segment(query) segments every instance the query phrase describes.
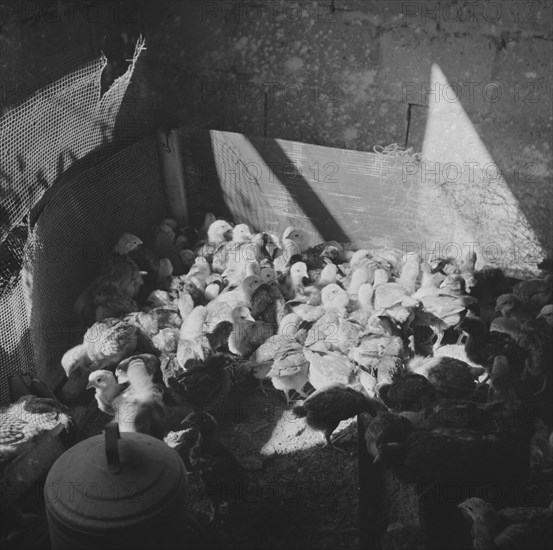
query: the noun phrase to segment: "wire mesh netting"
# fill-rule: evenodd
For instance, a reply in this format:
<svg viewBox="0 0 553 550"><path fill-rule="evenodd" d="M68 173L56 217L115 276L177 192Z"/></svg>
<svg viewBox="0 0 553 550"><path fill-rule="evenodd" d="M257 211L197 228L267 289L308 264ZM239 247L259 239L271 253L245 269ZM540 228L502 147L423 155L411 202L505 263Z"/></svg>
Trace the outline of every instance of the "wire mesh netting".
<svg viewBox="0 0 553 550"><path fill-rule="evenodd" d="M151 133L151 115L148 104L138 88L144 82L144 75L131 84L144 44L139 40L134 58L127 71L101 97L101 75L107 61L104 56L79 66L66 76L35 92L0 119L1 186L0 221L0 361L0 402L9 401L8 377L17 372L37 373L53 388L63 375L59 361L62 353L79 338L83 329L71 318L72 300L99 268L99 263L120 233L133 227L139 230L165 212L156 142L152 137L125 152L124 147Z"/></svg>
<svg viewBox="0 0 553 550"><path fill-rule="evenodd" d="M29 272L31 312L29 322L38 373L53 386L62 380L64 373L60 366L60 358L68 348L81 342L85 328L73 314L73 306L78 295L99 274L119 236L126 231L145 237L153 225L167 213L161 180L156 137L150 137L77 174L70 174L70 185L63 186L58 193L48 204L35 228L33 258L24 268Z"/></svg>

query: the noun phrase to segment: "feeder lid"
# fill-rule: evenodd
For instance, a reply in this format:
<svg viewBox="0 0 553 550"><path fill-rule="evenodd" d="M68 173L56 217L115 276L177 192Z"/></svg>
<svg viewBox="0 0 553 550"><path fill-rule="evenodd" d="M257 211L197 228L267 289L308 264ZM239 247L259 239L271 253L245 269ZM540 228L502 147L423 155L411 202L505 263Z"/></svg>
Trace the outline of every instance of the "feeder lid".
<svg viewBox="0 0 553 550"><path fill-rule="evenodd" d="M64 523L81 524L85 521L93 530L95 523L105 530L119 529L126 524L135 524L138 518L146 519L150 516L157 515L186 491L186 471L180 456L163 442L148 435L124 431L122 438L116 423L109 423L104 434L88 438L69 449L55 462L48 475L44 490L47 509Z"/></svg>

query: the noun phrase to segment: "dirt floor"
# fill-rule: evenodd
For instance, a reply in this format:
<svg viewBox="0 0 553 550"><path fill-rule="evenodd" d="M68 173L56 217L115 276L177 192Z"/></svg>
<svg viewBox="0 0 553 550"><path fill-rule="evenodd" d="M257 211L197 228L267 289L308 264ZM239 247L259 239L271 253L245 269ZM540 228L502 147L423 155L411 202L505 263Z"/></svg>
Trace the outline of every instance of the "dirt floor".
<svg viewBox="0 0 553 550"><path fill-rule="evenodd" d="M341 423L335 433L339 438L336 444L341 450L323 446L323 436L306 425L305 421L294 416L282 393L271 389L264 395L253 382L236 389L218 413L221 423L221 439L247 470L250 483L244 499L229 506L221 521L222 527L231 536L233 548L248 549L315 549L336 548L350 549L359 547L357 433L355 419Z"/></svg>
<svg viewBox="0 0 553 550"><path fill-rule="evenodd" d="M260 391L257 380L252 379L234 387L224 404L212 412L220 423L220 439L247 471L248 487L236 493L240 498L223 503L218 518L207 529L218 528L223 535L214 539L221 542L208 543L209 550L220 548L236 550L353 549L359 548L359 519L357 427L355 418L341 423L332 438L339 437L335 445L340 448L324 447L322 434L311 429L304 420L296 418L287 404L283 393L273 389L270 382L265 382L267 393ZM83 426L76 439L81 440L101 432L109 418L98 412L93 403L88 408L80 406L78 423ZM44 513L40 506L32 512ZM34 497L42 494L40 487Z"/></svg>

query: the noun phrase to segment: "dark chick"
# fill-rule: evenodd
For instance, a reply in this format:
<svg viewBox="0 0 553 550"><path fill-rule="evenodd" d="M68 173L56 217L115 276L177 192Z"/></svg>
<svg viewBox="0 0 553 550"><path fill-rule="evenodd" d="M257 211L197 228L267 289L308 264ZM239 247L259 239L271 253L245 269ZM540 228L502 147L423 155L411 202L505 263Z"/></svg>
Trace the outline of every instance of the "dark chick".
<svg viewBox="0 0 553 550"><path fill-rule="evenodd" d="M486 368L489 373L492 369L494 360L496 356L501 355L505 356L513 372L518 375L522 372L527 354L525 350L519 346L515 340L506 333L496 332L488 332L485 323L480 319L476 317L465 317L461 323L460 328L468 337L465 343L465 351L469 359L473 362Z"/></svg>
<svg viewBox="0 0 553 550"><path fill-rule="evenodd" d="M542 307L553 302L553 275L548 273L545 277L522 281L517 284L513 287L513 293L518 296L528 309L537 315Z"/></svg>
<svg viewBox="0 0 553 550"><path fill-rule="evenodd" d="M343 385L333 385L316 391L312 394L302 403L294 406L292 410L299 417L305 417L308 425L314 429L323 432L326 445L332 446L331 436L338 426L340 422L353 417L363 412L368 412L372 415L376 415L379 410L386 410L383 404L350 387Z"/></svg>
<svg viewBox="0 0 553 550"><path fill-rule="evenodd" d="M393 443L399 444L405 441L409 435L413 430L413 426L409 420L398 414L384 410L378 412L368 423L365 433L365 439L368 451L376 459L379 455L381 449L386 445Z"/></svg>
<svg viewBox="0 0 553 550"><path fill-rule="evenodd" d="M234 456L219 439L219 425L213 416L205 412L192 412L184 419L181 425L183 429L191 428L199 432L199 437L197 443L189 452L189 463L192 468L199 472L204 484L208 496L217 504L223 501L237 500L244 495L247 482L247 476L245 470Z"/></svg>
<svg viewBox="0 0 553 550"><path fill-rule="evenodd" d="M429 380L422 375L412 373L408 373L396 379L393 383L385 385L379 389L379 395L388 408L406 415L413 421L417 419L422 420L437 401L438 397L437 391Z"/></svg>
<svg viewBox="0 0 553 550"><path fill-rule="evenodd" d="M203 362L197 362L181 372L177 372L174 377L168 377L167 382L171 394L176 401L186 403L196 410L207 408L209 410L228 394L231 384L229 369L230 359L222 354L217 354L210 357Z"/></svg>
<svg viewBox="0 0 553 550"><path fill-rule="evenodd" d="M458 506L461 510L472 522L471 530L473 547L480 550L489 550L546 549L551 548L553 541L551 525L552 515L551 509L532 507L504 508L497 512L491 504L480 498L472 497L464 501Z"/></svg>

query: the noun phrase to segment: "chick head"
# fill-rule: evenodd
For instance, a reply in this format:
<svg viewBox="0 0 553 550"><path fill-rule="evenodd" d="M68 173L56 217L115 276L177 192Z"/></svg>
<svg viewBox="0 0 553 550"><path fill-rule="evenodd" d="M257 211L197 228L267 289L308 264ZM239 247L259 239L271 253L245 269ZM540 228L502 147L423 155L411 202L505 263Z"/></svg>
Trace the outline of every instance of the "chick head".
<svg viewBox="0 0 553 550"><path fill-rule="evenodd" d="M340 249L338 243L327 243L327 244L320 253L320 258L327 259L333 262L339 260L340 254Z"/></svg>
<svg viewBox="0 0 553 550"><path fill-rule="evenodd" d="M300 244L299 244L293 240L289 239L283 239L282 244L283 254L284 258L288 261L292 261L295 256L301 256L302 251Z"/></svg>
<svg viewBox="0 0 553 550"><path fill-rule="evenodd" d="M322 289L321 294L321 299L322 303L325 307L340 308L345 308L349 301L349 297L347 293L340 287L336 284L329 284Z"/></svg>
<svg viewBox="0 0 553 550"><path fill-rule="evenodd" d="M165 218L160 221L160 225L166 225L170 227L173 231L176 231L178 227L178 225L176 221L172 218Z"/></svg>
<svg viewBox="0 0 553 550"><path fill-rule="evenodd" d="M194 263L197 256L196 255L192 250L186 249L182 249L177 252L182 263L187 267L191 267Z"/></svg>
<svg viewBox="0 0 553 550"><path fill-rule="evenodd" d="M446 288L454 291L461 292L465 292L465 281L463 277L459 274L454 273L446 276L443 282L441 283L440 288Z"/></svg>
<svg viewBox="0 0 553 550"><path fill-rule="evenodd" d="M276 273L274 269L270 267L262 267L259 275L263 283L270 284L275 283L276 281Z"/></svg>
<svg viewBox="0 0 553 550"><path fill-rule="evenodd" d="M166 234L171 242L174 242L176 236L174 231L171 226L165 223L160 223L162 224L158 225L157 230L161 233L162 233Z"/></svg>
<svg viewBox="0 0 553 550"><path fill-rule="evenodd" d="M537 318L541 318L545 319L545 320L549 326L553 326L553 304L548 304L544 306L543 307L537 317Z"/></svg>
<svg viewBox="0 0 553 550"><path fill-rule="evenodd" d="M352 256L350 260L350 265L352 269L361 265L363 261L367 260L371 258L371 254L369 250L365 249L358 249Z"/></svg>
<svg viewBox="0 0 553 550"><path fill-rule="evenodd" d="M174 244L175 246L179 251L182 250L188 249L190 244L188 238L184 235L178 235L175 240Z"/></svg>
<svg viewBox="0 0 553 550"><path fill-rule="evenodd" d="M245 321L255 321L250 311L246 306L240 306L233 309L232 314L233 323L237 323Z"/></svg>
<svg viewBox="0 0 553 550"><path fill-rule="evenodd" d="M508 293L510 294L503 294L498 297L496 301L495 312L500 314L504 317L510 317L513 311L522 305L521 301L516 295Z"/></svg>
<svg viewBox="0 0 553 550"><path fill-rule="evenodd" d="M388 464L393 466L397 466L401 465L404 459L406 451L404 444L399 442L390 442L379 446L377 454L374 458L374 463L384 462Z"/></svg>
<svg viewBox="0 0 553 550"><path fill-rule="evenodd" d="M129 233L124 233L120 238L114 248L114 252L122 255L127 254L135 250L138 246L143 244L143 242L140 238L133 234Z"/></svg>
<svg viewBox="0 0 553 550"><path fill-rule="evenodd" d="M462 502L458 506L464 514L474 522L485 522L494 517L495 511L491 504L480 498L476 497L472 497Z"/></svg>
<svg viewBox="0 0 553 550"><path fill-rule="evenodd" d="M249 242L253 236L247 224L239 224L234 227L232 234L232 240L238 242Z"/></svg>
<svg viewBox="0 0 553 550"><path fill-rule="evenodd" d="M260 277L256 275L250 275L245 278L242 283L242 288L246 294L251 296L256 289L263 283Z"/></svg>
<svg viewBox="0 0 553 550"><path fill-rule="evenodd" d="M432 273L440 272L446 275L460 272L457 266L454 258L450 257L445 258L436 258L432 259L430 263L432 268Z"/></svg>
<svg viewBox="0 0 553 550"><path fill-rule="evenodd" d="M284 231L283 236L283 241L291 241L296 244L299 249L299 253L306 251L310 245L310 237L308 233L300 229L296 229L290 226Z"/></svg>
<svg viewBox="0 0 553 550"><path fill-rule="evenodd" d="M198 429L202 437L206 439L216 436L219 430L219 424L215 418L210 414L204 411L200 412L193 412L187 415L181 424L181 427L192 427Z"/></svg>
<svg viewBox="0 0 553 550"><path fill-rule="evenodd" d="M101 390L106 389L112 387L117 383L114 375L111 371L105 370L97 370L90 373L87 384L86 389L95 388Z"/></svg>
<svg viewBox="0 0 553 550"><path fill-rule="evenodd" d="M304 279L308 279L307 265L303 262L295 262L290 269L290 276L293 283L302 283Z"/></svg>
<svg viewBox="0 0 553 550"><path fill-rule="evenodd" d="M208 241L211 243L217 243L231 240L233 236L233 228L229 223L224 220L216 220L209 226L208 233Z"/></svg>

